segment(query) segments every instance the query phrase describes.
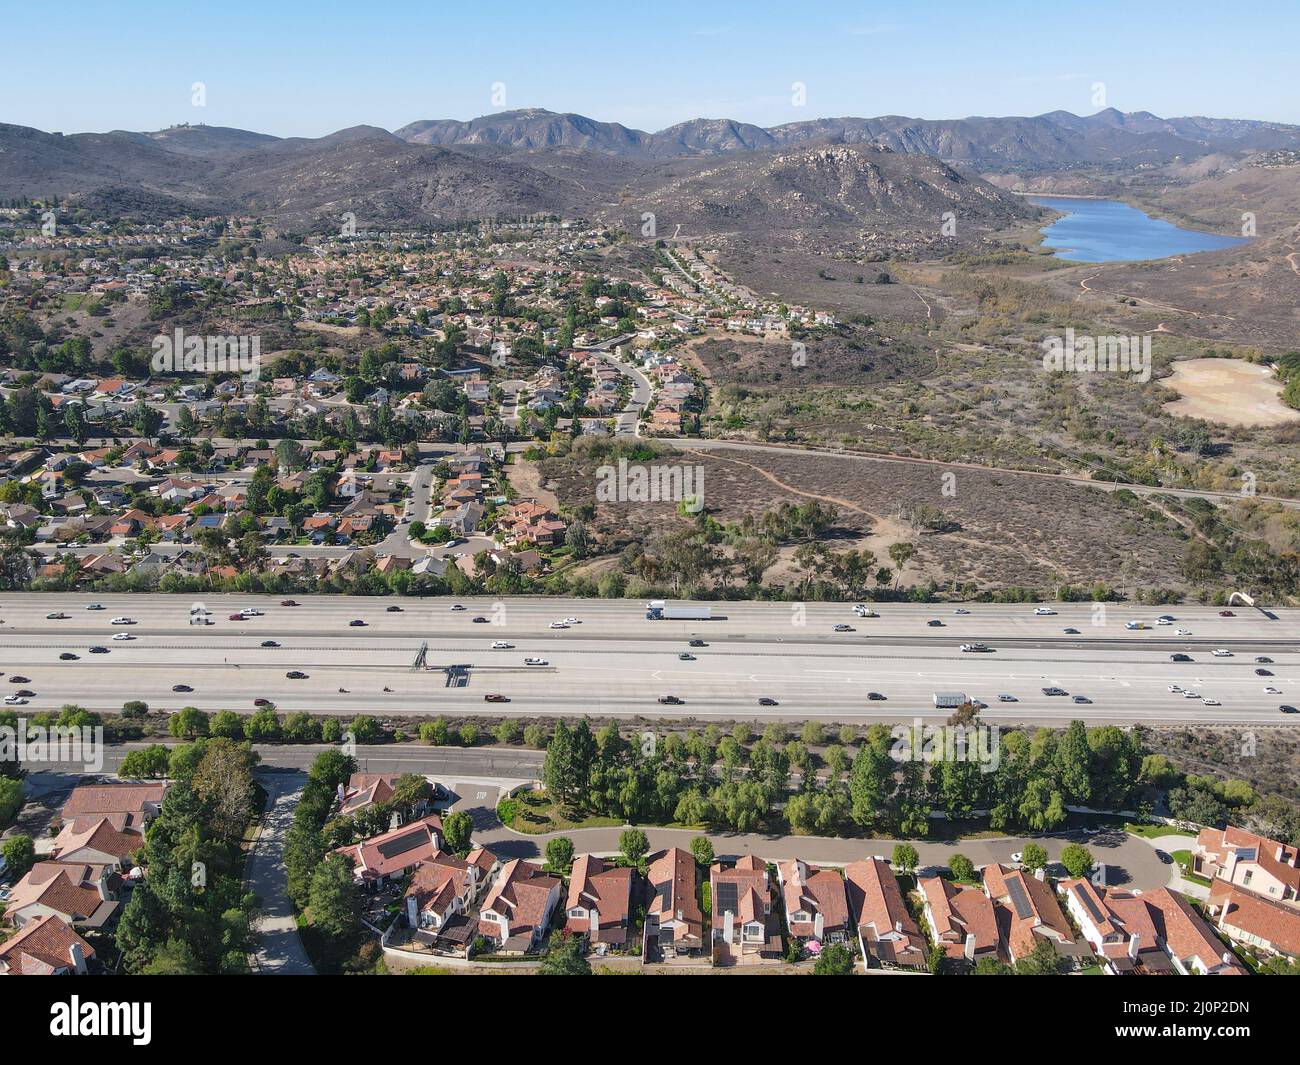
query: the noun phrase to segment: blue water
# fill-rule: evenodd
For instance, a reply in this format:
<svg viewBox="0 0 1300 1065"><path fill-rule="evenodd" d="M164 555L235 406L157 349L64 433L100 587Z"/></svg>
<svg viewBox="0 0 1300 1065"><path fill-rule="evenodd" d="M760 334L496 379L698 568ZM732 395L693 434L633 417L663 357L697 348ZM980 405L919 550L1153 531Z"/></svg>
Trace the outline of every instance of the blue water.
<svg viewBox="0 0 1300 1065"><path fill-rule="evenodd" d="M1221 249L1246 243L1244 238L1222 236L1183 229L1163 220L1156 219L1120 201L1047 197L1030 197L1033 203L1068 213L1065 217L1042 229L1044 246L1053 249L1058 257L1080 262L1099 262L1158 259L1174 255Z"/></svg>

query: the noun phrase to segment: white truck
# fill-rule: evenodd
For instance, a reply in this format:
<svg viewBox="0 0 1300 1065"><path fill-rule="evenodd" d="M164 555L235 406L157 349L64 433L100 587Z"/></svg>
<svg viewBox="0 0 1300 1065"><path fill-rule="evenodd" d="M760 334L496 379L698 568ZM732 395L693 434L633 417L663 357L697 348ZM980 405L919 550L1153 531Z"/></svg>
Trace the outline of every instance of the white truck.
<svg viewBox="0 0 1300 1065"><path fill-rule="evenodd" d="M652 600L646 604L646 620L713 620L712 607L693 604L670 604L663 600Z"/></svg>

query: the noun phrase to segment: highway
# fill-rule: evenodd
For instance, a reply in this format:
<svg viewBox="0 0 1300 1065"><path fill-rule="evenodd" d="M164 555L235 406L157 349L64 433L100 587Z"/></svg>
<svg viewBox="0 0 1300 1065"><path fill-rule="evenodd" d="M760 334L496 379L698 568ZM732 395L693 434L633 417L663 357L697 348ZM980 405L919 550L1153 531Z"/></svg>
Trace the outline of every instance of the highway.
<svg viewBox="0 0 1300 1065"><path fill-rule="evenodd" d="M282 711L391 715L607 715L650 718L826 720L855 722L942 719L950 712L933 707L933 692L961 691L988 704L981 717L991 723L1063 723L1075 718L1115 724L1297 725L1300 717L1279 713L1279 705L1300 703L1300 611L1279 609L1273 617L1244 606L1225 619L1214 608L1109 605L1099 618L1092 604L1055 605L1056 615L1035 617L1032 606L972 604L959 616L954 605L875 604L879 618L858 619L849 604L715 603L712 621L646 621L641 602L544 598L466 599L453 611L453 600L300 595L294 608L266 596L215 595L202 600L213 625L189 625L193 596L101 595L102 611L87 610L92 594L0 594L0 691L32 690L26 712L75 704L99 711L117 711L127 700L142 699L155 710L185 706L253 712L255 699L269 699ZM1166 690L1172 683L1219 702L1219 707ZM961 653L962 642L984 642L993 649L985 654ZM426 670L413 671L417 650L427 642ZM263 616L231 621L231 612L259 608ZM568 616L579 621L561 630L549 625ZM1166 611L1178 620L1159 627L1155 618ZM1047 696L1041 690L1055 685L1070 696ZM1151 626L1137 632L1124 628L1133 619ZM488 693L507 696L507 703L484 702ZM676 696L682 705L660 705L660 696ZM1192 662L1171 662L1174 652L1189 654ZM91 645L107 647L108 654L89 654ZM112 624L124 615L136 624Z"/></svg>

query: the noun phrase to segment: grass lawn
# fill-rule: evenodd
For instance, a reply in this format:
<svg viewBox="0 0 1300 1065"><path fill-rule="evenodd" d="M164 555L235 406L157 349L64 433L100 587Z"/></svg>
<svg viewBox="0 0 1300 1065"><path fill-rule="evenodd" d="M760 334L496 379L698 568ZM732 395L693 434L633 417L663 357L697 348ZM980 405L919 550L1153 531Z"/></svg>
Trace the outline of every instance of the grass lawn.
<svg viewBox="0 0 1300 1065"><path fill-rule="evenodd" d="M1171 856L1179 866L1182 877L1190 882L1206 887L1212 886L1210 880L1193 872L1193 856L1189 850L1178 850L1173 852Z"/></svg>
<svg viewBox="0 0 1300 1065"><path fill-rule="evenodd" d="M595 816L582 817L575 820L564 815L542 792L522 792L513 799L504 800L498 804L498 813L503 823L516 831L531 834L541 834L585 828L602 827L619 827L624 823L618 818Z"/></svg>
<svg viewBox="0 0 1300 1065"><path fill-rule="evenodd" d="M1172 826L1157 824L1138 824L1129 822L1125 824L1124 828L1127 833L1148 838L1158 838L1162 836L1175 835L1195 838L1196 834L1190 831Z"/></svg>

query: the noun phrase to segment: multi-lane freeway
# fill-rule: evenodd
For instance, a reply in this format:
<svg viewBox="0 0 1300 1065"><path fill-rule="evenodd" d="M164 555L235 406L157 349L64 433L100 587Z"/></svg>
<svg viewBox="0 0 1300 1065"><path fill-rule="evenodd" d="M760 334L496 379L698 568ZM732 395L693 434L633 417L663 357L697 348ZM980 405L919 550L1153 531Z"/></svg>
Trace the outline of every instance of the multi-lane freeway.
<svg viewBox="0 0 1300 1065"><path fill-rule="evenodd" d="M934 692L963 692L986 703L985 721L1062 723L1074 718L1123 724L1300 724L1279 707L1300 703L1300 610L1267 613L1239 606L1228 618L1211 608L1110 606L1099 616L1091 604L1054 606L1054 615L1036 616L1030 605L947 605L875 604L879 618L858 618L849 604L714 603L715 621L647 620L640 602L536 598L456 600L297 596L298 607L267 596L213 596L202 599L211 625L190 625L195 597L166 595L0 594L0 692L34 691L23 705L35 711L73 703L95 710L118 710L126 700L142 699L156 710L188 706L253 712L255 699L271 700L280 710L343 714L594 714L622 716L860 721L947 717L933 702ZM987 643L987 653L962 653L961 643ZM247 607L263 614L232 621L230 615ZM423 643L426 669L412 669ZM1166 612L1177 618L1172 625L1155 623ZM1137 620L1149 627L1130 631L1125 623ZM487 694L505 696L509 702L485 702Z"/></svg>

